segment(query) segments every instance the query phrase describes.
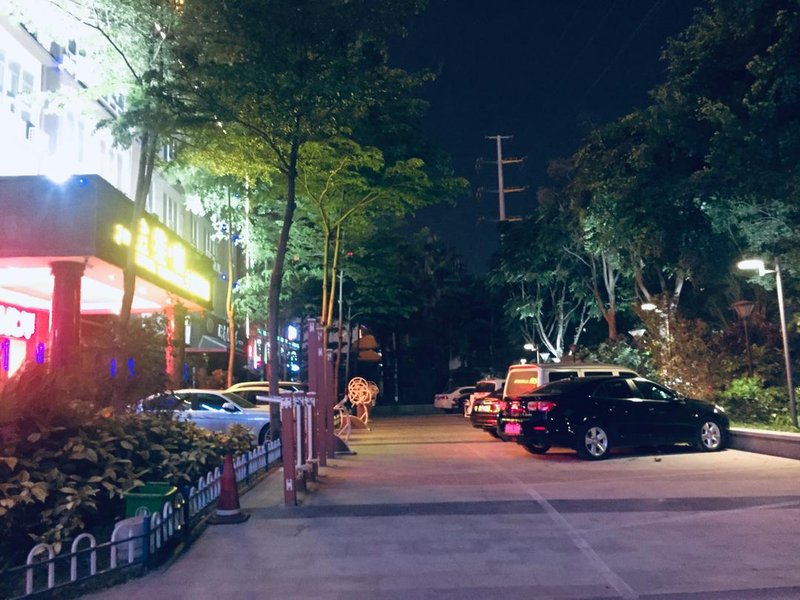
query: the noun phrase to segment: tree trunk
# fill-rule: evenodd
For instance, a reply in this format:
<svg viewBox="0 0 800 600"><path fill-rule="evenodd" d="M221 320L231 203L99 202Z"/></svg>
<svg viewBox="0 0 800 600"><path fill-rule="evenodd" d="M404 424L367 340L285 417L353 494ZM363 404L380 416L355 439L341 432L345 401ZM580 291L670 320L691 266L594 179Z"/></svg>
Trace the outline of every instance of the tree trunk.
<svg viewBox="0 0 800 600"><path fill-rule="evenodd" d="M228 189L227 203L228 217L228 229L227 248L228 252L227 261L227 268L228 274L226 294L226 314L228 322L228 340L229 346L227 376L227 387L233 386L233 373L235 350L235 314L233 300L234 267L233 254L233 238L231 212L231 204L230 189Z"/></svg>
<svg viewBox="0 0 800 600"><path fill-rule="evenodd" d="M135 289L136 271L136 260L139 232L139 222L144 214L147 198L150 188L155 160L157 137L145 131L140 140L140 153L135 194L130 229L130 243L127 254L126 265L123 271L123 294L119 317L119 323L122 333L126 330L130 320Z"/></svg>
<svg viewBox="0 0 800 600"><path fill-rule="evenodd" d="M279 394L278 384L280 364L278 346L280 296L284 263L287 250L290 231L296 206L296 185L299 142L293 142L290 152L286 175L287 179L287 199L283 222L278 242L269 286L268 299L268 334L269 352L268 363L269 371L268 376L270 395L275 396ZM280 406L270 403L272 439L277 439L280 427Z"/></svg>

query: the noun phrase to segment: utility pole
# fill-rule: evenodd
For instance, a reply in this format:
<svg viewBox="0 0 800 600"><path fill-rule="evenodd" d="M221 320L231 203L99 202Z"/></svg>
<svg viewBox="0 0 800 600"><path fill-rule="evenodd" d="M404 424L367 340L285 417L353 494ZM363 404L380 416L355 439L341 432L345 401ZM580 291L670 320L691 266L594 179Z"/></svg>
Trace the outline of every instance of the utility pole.
<svg viewBox="0 0 800 600"><path fill-rule="evenodd" d="M486 139L495 140L496 144L496 161L486 161L490 163L496 162L497 168L498 190L497 188L499 207L499 221L506 221L505 194L524 191L527 187L505 187L503 166L506 164L516 164L523 163L527 157L513 158L503 158L503 140L512 140L513 136L499 134L494 136L485 136Z"/></svg>

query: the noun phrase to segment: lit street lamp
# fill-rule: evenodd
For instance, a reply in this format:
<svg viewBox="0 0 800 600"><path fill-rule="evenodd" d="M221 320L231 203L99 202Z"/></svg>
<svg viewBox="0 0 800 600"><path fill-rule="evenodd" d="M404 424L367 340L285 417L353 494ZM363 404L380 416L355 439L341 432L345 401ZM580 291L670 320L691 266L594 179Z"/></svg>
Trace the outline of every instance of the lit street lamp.
<svg viewBox="0 0 800 600"><path fill-rule="evenodd" d="M792 378L791 363L787 329L785 315L780 264L778 258L774 258L775 268L771 270L766 268L764 262L758 259L741 260L737 265L740 270L756 270L760 276L770 273L775 273L776 286L778 298L780 321L784 353L786 377L789 397L791 419L794 427L798 429L798 422L795 391L793 385Z"/></svg>
<svg viewBox="0 0 800 600"><path fill-rule="evenodd" d="M536 353L536 362L539 363L540 361L540 355L539 351L538 346L532 343L526 343L523 347L525 350Z"/></svg>

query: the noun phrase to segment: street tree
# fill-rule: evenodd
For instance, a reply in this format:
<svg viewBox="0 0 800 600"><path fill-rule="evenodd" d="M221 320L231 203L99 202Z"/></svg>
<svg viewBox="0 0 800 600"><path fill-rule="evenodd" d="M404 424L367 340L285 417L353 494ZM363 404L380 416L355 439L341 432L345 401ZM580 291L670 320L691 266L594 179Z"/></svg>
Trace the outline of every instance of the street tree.
<svg viewBox="0 0 800 600"><path fill-rule="evenodd" d="M270 347L277 348L279 325L279 302L289 239L297 204L298 165L304 145L311 142L321 142L351 132L355 121L369 108L385 102L391 94L414 87L418 79L388 65L388 42L394 35L402 35L405 19L422 8L421 0L368 4L337 0L229 0L187 4L186 11L208 36L182 48L181 60L188 76L184 88L225 130L239 129L259 140L263 150L262 161L274 168L283 180L283 215L270 275L268 299L268 327ZM270 353L270 385L277 387L279 359L277 352Z"/></svg>
<svg viewBox="0 0 800 600"><path fill-rule="evenodd" d="M794 59L800 50L800 8L792 0L744 0L737 2L710 0L681 35L669 43L664 54L667 64L667 80L653 92L654 103L669 115L676 134L694 131L694 148L697 164L692 175L703 195L704 208L718 229L731 235L742 252L780 256L789 272L800 270L800 210L796 201L800 188L800 114L796 108L800 87L800 67Z"/></svg>
<svg viewBox="0 0 800 600"><path fill-rule="evenodd" d="M506 297L505 311L510 323L516 324L523 343L545 348L553 357L561 358L568 347L578 344L585 325L597 313L593 308L593 300L587 285L579 248L575 246L564 220L569 218L558 203L545 202L539 203L536 215L522 222L501 223L499 246L488 277L489 285L503 290Z"/></svg>
<svg viewBox="0 0 800 600"><path fill-rule="evenodd" d="M173 0L94 0L87 2L72 0L49 0L50 4L80 28L71 28L81 46L94 53L94 70L91 75L99 84L90 90L95 94L113 96L124 99L124 109L111 111L111 116L98 122L98 127L109 127L118 145L128 148L138 141L138 165L130 230L131 238L123 274L124 285L119 320L122 331L128 327L135 290L137 238L160 148L169 143L178 129L181 118L176 108L173 93L173 78L179 65L173 52L175 41L187 32L180 5Z"/></svg>

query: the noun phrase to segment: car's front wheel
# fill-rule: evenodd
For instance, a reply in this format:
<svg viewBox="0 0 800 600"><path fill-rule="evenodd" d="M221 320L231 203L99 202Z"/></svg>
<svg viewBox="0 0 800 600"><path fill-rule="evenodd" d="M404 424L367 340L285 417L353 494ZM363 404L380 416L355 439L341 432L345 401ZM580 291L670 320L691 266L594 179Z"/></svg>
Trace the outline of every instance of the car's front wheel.
<svg viewBox="0 0 800 600"><path fill-rule="evenodd" d="M608 432L602 425L595 423L584 425L578 432L577 439L577 452L580 458L588 460L598 460L606 457L610 449L610 441Z"/></svg>
<svg viewBox="0 0 800 600"><path fill-rule="evenodd" d="M697 431L696 438L696 445L700 450L712 452L722 450L725 446L725 436L722 428L716 420L712 419L704 419L701 423Z"/></svg>

